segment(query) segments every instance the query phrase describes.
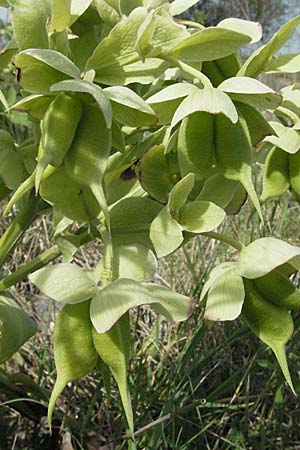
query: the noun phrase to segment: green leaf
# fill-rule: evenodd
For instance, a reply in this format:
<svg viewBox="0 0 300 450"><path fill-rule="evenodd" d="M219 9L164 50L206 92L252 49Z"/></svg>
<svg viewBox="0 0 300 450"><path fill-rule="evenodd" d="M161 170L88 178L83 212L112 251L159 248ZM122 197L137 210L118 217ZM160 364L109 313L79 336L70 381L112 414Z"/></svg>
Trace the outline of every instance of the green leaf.
<svg viewBox="0 0 300 450"><path fill-rule="evenodd" d="M139 244L128 244L130 245L115 246L113 253L113 279L124 278L131 279L138 282L149 281L154 275L157 268L157 262L155 256L151 250Z"/></svg>
<svg viewBox="0 0 300 450"><path fill-rule="evenodd" d="M244 34L250 37L251 39L250 43L254 43L260 41L262 37L262 27L260 23L241 19L237 18L226 18L217 24L217 27L221 28L235 31L239 33Z"/></svg>
<svg viewBox="0 0 300 450"><path fill-rule="evenodd" d="M51 23L52 27L55 31L56 32L60 32L64 30L69 25L71 18L71 6L72 0L52 0L52 10Z"/></svg>
<svg viewBox="0 0 300 450"><path fill-rule="evenodd" d="M94 196L91 192L89 188L81 186L70 179L67 174L64 166L57 170L50 176L46 180L42 181L40 188L40 194L43 199L50 204L57 210L67 217L75 221L78 220L89 222L97 217L100 211L99 206ZM63 191L64 195L60 195Z"/></svg>
<svg viewBox="0 0 300 450"><path fill-rule="evenodd" d="M193 304L192 299L186 296L177 293L173 291L168 288L164 287L151 283L143 284L151 294L153 298L158 299L159 303L153 303L152 308L159 314L163 315L167 321L173 321L177 322L186 320L189 316L191 312Z"/></svg>
<svg viewBox="0 0 300 450"><path fill-rule="evenodd" d="M174 185L174 181L178 179L178 171L177 160L174 164L173 158L174 154L165 154L165 149L164 145L157 145L153 147L142 157L139 168L139 176L142 187L155 199L161 202L166 203L168 199L168 194Z"/></svg>
<svg viewBox="0 0 300 450"><path fill-rule="evenodd" d="M48 18L51 16L51 0L45 0L41 1L39 0L9 0L11 8L11 14L15 40L20 50L23 50L29 48L37 48L41 49L49 47L47 28L46 27Z"/></svg>
<svg viewBox="0 0 300 450"><path fill-rule="evenodd" d="M42 120L50 104L53 100L53 97L49 95L34 94L26 97L20 100L11 107L11 109L15 109L25 111L29 113L33 117Z"/></svg>
<svg viewBox="0 0 300 450"><path fill-rule="evenodd" d="M224 219L226 215L224 211L221 208L214 204L206 201L195 201L183 206L180 210L179 217L178 221L184 230L195 233L201 233L211 231L219 226Z"/></svg>
<svg viewBox="0 0 300 450"><path fill-rule="evenodd" d="M183 99L193 92L198 91L197 87L189 83L175 83L177 84L170 85L151 96L146 100L147 102L155 112L159 119L159 124L167 124L171 123L174 114L176 110L179 106Z"/></svg>
<svg viewBox="0 0 300 450"><path fill-rule="evenodd" d="M199 89L191 94L185 99L182 102L174 114L171 125L173 127L186 117L197 111L205 111L212 114L223 114L230 119L232 123L236 123L238 121L238 117L236 109L232 101L229 96L220 90L215 88L206 87L203 89Z"/></svg>
<svg viewBox="0 0 300 450"><path fill-rule="evenodd" d="M71 23L75 22L76 19L82 15L88 8L91 5L92 1L93 0L71 0Z"/></svg>
<svg viewBox="0 0 300 450"><path fill-rule="evenodd" d="M97 333L95 329L93 329L93 339L95 348L98 354L103 361L110 369L117 383L127 420L130 429L132 433L134 428L133 417L130 395L127 378L127 372L129 364L130 348L130 324L129 315L125 314L113 327L111 330L106 333Z"/></svg>
<svg viewBox="0 0 300 450"><path fill-rule="evenodd" d="M46 94L49 93L51 85L67 78L78 78L80 74L79 69L65 56L60 53L53 50L43 49L28 49L18 54L15 59L15 65L20 72L20 83L23 88L29 92Z"/></svg>
<svg viewBox="0 0 300 450"><path fill-rule="evenodd" d="M57 316L54 331L54 356L57 373L57 378L49 401L48 410L48 424L51 429L51 420L56 401L68 382L78 379L89 374L95 367L98 356L94 346L92 334L92 326L89 315L90 301L77 304L65 305Z"/></svg>
<svg viewBox="0 0 300 450"><path fill-rule="evenodd" d="M296 256L300 255L300 248L289 244L281 240L270 237L265 237L257 240L251 243L241 251L238 262L238 267L240 275L246 278L252 279L260 277L270 272L277 267L292 260Z"/></svg>
<svg viewBox="0 0 300 450"><path fill-rule="evenodd" d="M222 174L216 173L210 177L206 180L200 193L197 198L197 200L202 201L206 201L211 202L224 209L230 204L239 188L240 183L235 181L226 179Z"/></svg>
<svg viewBox="0 0 300 450"><path fill-rule="evenodd" d="M197 0L175 0L171 2L169 12L172 16L180 15L181 14L193 6L197 3Z"/></svg>
<svg viewBox="0 0 300 450"><path fill-rule="evenodd" d="M190 173L178 182L172 189L169 195L168 206L172 214L174 213L176 214L180 209L182 207L186 204L188 197L192 191L194 186L195 178L194 174Z"/></svg>
<svg viewBox="0 0 300 450"><path fill-rule="evenodd" d="M276 306L283 307L289 309L298 309L300 306L300 291L289 278L285 274L281 273L280 268L275 269L262 277L257 278L253 280L254 285L263 296L267 300Z"/></svg>
<svg viewBox="0 0 300 450"><path fill-rule="evenodd" d="M265 70L265 72L270 73L298 73L300 70L300 54L296 53L294 54L286 54L280 55L277 57L272 58L266 65Z"/></svg>
<svg viewBox="0 0 300 450"><path fill-rule="evenodd" d="M0 319L1 325L0 348L0 364L2 364L6 361L18 351L21 346L37 332L37 327L35 323L18 305L9 295L3 292L0 296Z"/></svg>
<svg viewBox="0 0 300 450"><path fill-rule="evenodd" d="M21 157L17 152L12 138L9 133L3 130L0 130L0 176L5 185L10 189L13 190L17 189L21 183L25 180L26 176L25 168Z"/></svg>
<svg viewBox="0 0 300 450"><path fill-rule="evenodd" d="M273 147L267 156L264 167L263 178L263 191L261 195L261 201L265 201L270 198L274 197L278 197L284 194L288 189L290 185L289 162L289 157L288 153L277 147Z"/></svg>
<svg viewBox="0 0 300 450"><path fill-rule="evenodd" d="M129 88L121 86L108 87L103 91L111 101L114 117L118 121L122 124L127 125L132 127L143 126L154 124L157 120L156 114L152 109L142 98Z"/></svg>
<svg viewBox="0 0 300 450"><path fill-rule="evenodd" d="M145 286L131 279L119 279L114 281L99 291L94 297L91 302L90 314L92 323L98 333L105 333L110 330L113 326L129 309L143 305L158 302L158 300L154 299Z"/></svg>
<svg viewBox="0 0 300 450"><path fill-rule="evenodd" d="M42 268L33 273L29 277L30 281L36 285L43 293L57 301L71 304L80 303L93 297L97 291L97 287L85 270L73 264L67 263L61 263Z"/></svg>
<svg viewBox="0 0 300 450"><path fill-rule="evenodd" d="M224 176L229 179L235 181L239 181L244 187L251 199L263 223L263 219L261 209L253 183L252 178L252 150L249 132L244 119L240 118L237 124L234 124L223 115L218 115L215 119L215 153L217 166Z"/></svg>
<svg viewBox="0 0 300 450"><path fill-rule="evenodd" d="M217 278L208 291L205 312L205 319L215 321L235 320L241 313L245 295L244 286L242 277L238 274L237 267L235 266L228 270L227 270Z"/></svg>
<svg viewBox="0 0 300 450"><path fill-rule="evenodd" d="M116 71L121 67L138 61L139 57L135 47L138 29L144 21L147 15L146 9L142 8L136 8L128 17L124 17L116 24L107 37L102 40L96 48L92 55L87 62L86 70L95 69L95 80L99 82L103 82L104 75Z"/></svg>
<svg viewBox="0 0 300 450"><path fill-rule="evenodd" d="M109 25L112 27L120 21L121 17L120 4L121 3L116 0L94 0L95 5L97 9L99 15L101 19L104 23Z"/></svg>
<svg viewBox="0 0 300 450"><path fill-rule="evenodd" d="M242 316L248 325L257 336L261 340L271 348L275 354L284 375L293 392L295 392L288 368L285 351L285 343L291 338L293 331L293 321L288 311L284 308L277 307L266 301L264 297L260 295L251 281L245 280L245 299L242 312Z"/></svg>
<svg viewBox="0 0 300 450"><path fill-rule="evenodd" d="M7 0L0 0L0 6L5 7L9 7L10 6Z"/></svg>
<svg viewBox="0 0 300 450"><path fill-rule="evenodd" d="M115 205L110 210L111 231L114 244L118 245L135 243L139 243L147 247L153 248L149 235L150 224L155 218L163 206L154 200L148 198L130 197L122 200Z"/></svg>
<svg viewBox="0 0 300 450"><path fill-rule="evenodd" d="M224 275L227 271L231 271L237 268L237 264L234 262L224 262L213 268L209 274L208 278L203 287L201 291L200 300L200 302L202 302L211 288L217 281L219 278L224 276Z"/></svg>
<svg viewBox="0 0 300 450"><path fill-rule="evenodd" d="M14 56L18 51L18 47L15 41L15 39L12 39L0 52L0 70L1 70L5 69L12 60Z"/></svg>
<svg viewBox="0 0 300 450"><path fill-rule="evenodd" d="M250 135L252 145L255 146L263 140L266 136L271 135L275 133L273 129L269 123L263 115L259 111L247 104L243 103L234 103L237 109L240 116L241 116L245 119Z"/></svg>
<svg viewBox="0 0 300 450"><path fill-rule="evenodd" d="M54 84L51 88L51 92L58 92L62 91L82 93L89 94L96 102L99 108L102 112L104 116L107 128L111 129L112 121L112 110L110 102L108 97L105 93L100 86L85 80L67 80Z"/></svg>
<svg viewBox="0 0 300 450"><path fill-rule="evenodd" d="M283 150L288 153L293 154L297 153L300 148L300 134L295 130L291 128L285 126L278 122L270 122L271 125L278 136L267 136L264 141L272 144L277 147L281 148Z"/></svg>
<svg viewBox="0 0 300 450"><path fill-rule="evenodd" d="M193 34L174 47L169 54L183 61L192 62L209 61L224 57L233 53L240 48L251 41L250 37L235 31L214 27L209 27ZM223 45L219 45L221 41Z"/></svg>
<svg viewBox="0 0 300 450"><path fill-rule="evenodd" d="M178 138L178 159L181 175L183 176L190 172L195 173L197 179L202 180L206 179L213 172L214 160L214 117L212 114L205 112L196 112L183 119L183 120L180 126Z"/></svg>
<svg viewBox="0 0 300 450"><path fill-rule="evenodd" d="M225 92L230 96L232 100L248 104L252 106L270 109L274 109L278 107L281 103L282 97L267 86L259 81L249 77L237 77L237 76L225 80L217 87Z"/></svg>
<svg viewBox="0 0 300 450"><path fill-rule="evenodd" d="M150 228L150 238L153 244L156 253L158 258L166 256L174 251L182 244L183 240L182 232L183 228L171 215L168 206L163 208L153 221Z"/></svg>
<svg viewBox="0 0 300 450"><path fill-rule="evenodd" d="M245 62L238 73L239 76L255 77L265 70L270 59L285 43L293 34L298 26L300 22L300 17L297 16L285 24L281 28L272 38L268 43L261 47L256 50Z"/></svg>

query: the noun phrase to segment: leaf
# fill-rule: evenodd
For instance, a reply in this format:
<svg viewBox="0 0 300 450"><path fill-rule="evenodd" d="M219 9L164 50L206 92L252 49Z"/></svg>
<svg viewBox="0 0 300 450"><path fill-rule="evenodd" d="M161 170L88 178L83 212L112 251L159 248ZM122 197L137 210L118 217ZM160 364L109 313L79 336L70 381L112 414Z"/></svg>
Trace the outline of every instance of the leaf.
<svg viewBox="0 0 300 450"><path fill-rule="evenodd" d="M215 88L206 87L203 89L199 89L191 94L185 99L182 102L174 114L171 125L173 127L186 117L197 111L205 111L212 114L223 114L230 119L232 123L236 123L238 119L237 111L232 101L229 96L220 90Z"/></svg>
<svg viewBox="0 0 300 450"><path fill-rule="evenodd" d="M295 130L291 128L285 126L278 122L271 122L271 125L278 136L267 136L264 140L264 142L268 142L290 154L296 154L300 148L300 134Z"/></svg>
<svg viewBox="0 0 300 450"><path fill-rule="evenodd" d="M66 80L55 84L51 88L51 92L56 92L65 91L70 92L85 93L90 95L96 102L100 110L104 116L107 128L111 129L112 121L112 110L108 96L105 93L100 86L85 80Z"/></svg>
<svg viewBox="0 0 300 450"><path fill-rule="evenodd" d="M20 100L11 107L11 109L23 110L29 113L33 117L42 120L50 104L53 100L52 96L43 95L39 94L34 94L26 97Z"/></svg>
<svg viewBox="0 0 300 450"><path fill-rule="evenodd" d="M0 296L0 319L1 325L0 348L0 364L2 364L6 361L18 351L20 347L36 333L38 329L35 323L18 305L10 296L3 291Z"/></svg>
<svg viewBox="0 0 300 450"><path fill-rule="evenodd" d="M233 53L241 47L251 41L250 37L235 31L214 27L209 27L195 33L185 39L173 48L170 52L171 55L183 61L192 62L209 61L224 57ZM219 45L221 41L223 45Z"/></svg>
<svg viewBox="0 0 300 450"><path fill-rule="evenodd" d="M211 202L223 209L225 209L233 199L241 183L235 181L226 179L222 174L216 173L210 177L206 180L200 193L197 198L197 200L202 201L206 201Z"/></svg>
<svg viewBox="0 0 300 450"><path fill-rule="evenodd" d="M55 32L60 32L64 30L69 25L71 18L71 6L72 0L52 0L52 8L51 23L52 27Z"/></svg>
<svg viewBox="0 0 300 450"><path fill-rule="evenodd" d="M221 28L225 28L231 30L244 34L250 37L251 39L250 43L254 43L260 41L262 37L262 26L259 22L255 22L241 19L237 18L226 18L217 24L217 27Z"/></svg>
<svg viewBox="0 0 300 450"><path fill-rule="evenodd" d="M217 87L228 94L229 94L232 100L248 104L255 107L260 107L270 109L274 109L278 107L281 103L282 97L267 86L259 81L248 77L240 77L236 76L225 80Z"/></svg>
<svg viewBox="0 0 300 450"><path fill-rule="evenodd" d="M56 401L68 382L75 380L87 375L94 369L98 356L94 347L92 332L92 326L89 315L90 301L77 304L64 305L63 309L59 313L56 319L54 331L54 356L57 373L57 378L49 401L48 410L48 423L51 430L51 420Z"/></svg>
<svg viewBox="0 0 300 450"><path fill-rule="evenodd" d="M270 198L280 196L284 194L288 189L290 185L289 162L289 155L281 149L274 146L269 152L266 159L264 167L263 178L263 191L261 195L261 201L265 201Z"/></svg>
<svg viewBox="0 0 300 450"><path fill-rule="evenodd" d="M224 219L226 215L224 211L221 208L214 204L206 201L195 201L187 204L180 209L179 217L178 221L184 230L195 233L201 233L210 231L218 227Z"/></svg>
<svg viewBox="0 0 300 450"><path fill-rule="evenodd" d="M210 176L214 169L213 168L215 162L214 153L214 115L206 112L196 112L183 119L179 129L177 150L178 154L178 159L180 170L182 176L187 174L190 172L194 173L197 180L203 180Z"/></svg>
<svg viewBox="0 0 300 450"><path fill-rule="evenodd" d="M285 351L285 345L292 335L293 331L293 321L289 313L285 308L281 308L271 304L264 299L255 288L251 281L246 280L245 285L245 299L242 312L242 316L248 325L257 336L272 349L279 363L283 373L287 381L293 392L295 392L288 368Z"/></svg>
<svg viewBox="0 0 300 450"><path fill-rule="evenodd" d="M101 19L104 23L109 25L112 27L117 24L120 20L121 19L120 2L119 2L115 0L94 0L95 5L97 9L99 15Z"/></svg>
<svg viewBox="0 0 300 450"><path fill-rule="evenodd" d="M209 274L208 278L203 287L201 291L200 300L201 303L211 288L217 281L220 277L223 277L226 272L229 271L236 269L237 265L235 262L224 262L213 268Z"/></svg>
<svg viewBox="0 0 300 450"><path fill-rule="evenodd" d="M115 246L113 252L113 279L126 278L139 282L148 281L154 276L157 268L157 262L155 256L151 250L139 244L128 244L130 245Z"/></svg>
<svg viewBox="0 0 300 450"><path fill-rule="evenodd" d="M5 185L10 189L13 190L17 189L21 183L25 180L26 176L25 168L21 157L17 152L12 138L9 133L3 130L0 130L0 176Z"/></svg>
<svg viewBox="0 0 300 450"><path fill-rule="evenodd" d="M12 60L15 55L18 51L18 47L14 39L12 39L0 52L0 69L1 71L5 69Z"/></svg>
<svg viewBox="0 0 300 450"><path fill-rule="evenodd" d="M156 58L148 58L144 61L139 61L125 65L105 68L97 73L96 81L108 85L128 85L133 83L146 84L151 84L164 72L168 64L160 59Z"/></svg>
<svg viewBox="0 0 300 450"><path fill-rule="evenodd" d="M282 26L280 30L276 33L268 43L261 47L256 50L245 62L238 73L238 76L242 76L255 77L265 70L270 59L285 43L293 34L295 30L298 26L300 22L300 17L297 16Z"/></svg>
<svg viewBox="0 0 300 450"><path fill-rule="evenodd" d="M86 11L91 4L92 2L92 0L71 0L71 23L74 23L77 19L79 17Z"/></svg>
<svg viewBox="0 0 300 450"><path fill-rule="evenodd" d="M121 86L115 86L104 89L103 91L111 101L113 110L114 118L121 123L132 127L143 126L154 124L157 120L156 114L152 109L142 98L129 88Z"/></svg>
<svg viewBox="0 0 300 450"><path fill-rule="evenodd" d="M155 199L161 202L166 203L168 199L168 195L174 184L174 180L178 179L178 171L177 161L174 157L174 154L165 154L165 149L164 145L156 145L146 152L140 161L139 172L139 176L142 187Z"/></svg>
<svg viewBox="0 0 300 450"><path fill-rule="evenodd" d="M288 262L300 254L300 248L289 244L281 240L270 237L265 237L257 240L251 243L240 252L238 263L238 267L240 275L246 278L252 279L260 277L270 272L277 267Z"/></svg>
<svg viewBox="0 0 300 450"><path fill-rule="evenodd" d="M180 15L181 14L193 6L197 3L197 0L173 0L175 1L171 2L169 12L172 16Z"/></svg>
<svg viewBox="0 0 300 450"><path fill-rule="evenodd" d="M40 0L9 0L11 8L11 14L15 40L20 50L23 50L29 48L40 48L38 49L48 48L49 44L48 39L48 35L46 27L47 21L51 14L51 4L50 0L45 0L41 2Z"/></svg>
<svg viewBox="0 0 300 450"><path fill-rule="evenodd" d="M71 304L80 303L93 297L97 291L97 287L85 270L73 264L67 263L61 263L46 267L45 267L34 272L29 276L30 281L36 285L43 293L57 301Z"/></svg>
<svg viewBox="0 0 300 450"><path fill-rule="evenodd" d="M205 312L205 319L215 321L235 320L241 313L245 295L244 286L242 277L238 274L237 267L235 266L228 270L227 270L217 278L208 291Z"/></svg>
<svg viewBox="0 0 300 450"><path fill-rule="evenodd" d="M198 91L197 87L189 83L177 83L166 87L150 97L146 100L147 102L155 112L159 119L159 124L167 124L171 123L174 114L176 110L179 106L183 99L193 92Z"/></svg>
<svg viewBox="0 0 300 450"><path fill-rule="evenodd" d="M249 132L244 119L240 118L237 124L233 124L224 115L218 115L215 119L215 154L217 166L224 176L229 179L235 181L240 181L251 199L263 223L263 219L260 204L252 180L252 150Z"/></svg>
<svg viewBox="0 0 300 450"><path fill-rule="evenodd" d="M300 70L300 54L296 53L294 54L283 54L273 58L267 63L265 68L265 72L270 73L298 73Z"/></svg>
<svg viewBox="0 0 300 450"><path fill-rule="evenodd" d="M89 188L83 187L71 180L67 174L64 166L57 170L50 176L41 183L40 190L40 194L43 199L51 205L53 205L54 209L60 212L67 217L73 220L79 220L88 222L96 218L100 211L99 206L94 196L91 192ZM64 195L60 194L64 191Z"/></svg>
<svg viewBox="0 0 300 450"><path fill-rule="evenodd" d="M194 186L195 178L194 174L190 173L180 180L172 189L169 195L168 206L171 213L177 214L181 207L182 207L186 204L188 197L192 191Z"/></svg>
<svg viewBox="0 0 300 450"><path fill-rule="evenodd" d="M281 268L276 269L261 277L257 278L253 280L254 285L263 296L267 300L276 306L283 307L289 309L298 309L300 306L300 291L290 279L284 274L280 272Z"/></svg>
<svg viewBox="0 0 300 450"><path fill-rule="evenodd" d="M99 44L94 51L92 55L87 61L86 70L95 69L95 80L99 82L103 81L103 73L110 73L116 71L121 67L138 61L139 57L136 51L135 46L137 34L139 28L147 16L147 11L143 8L136 8L128 17L124 17L116 24L108 35Z"/></svg>
<svg viewBox="0 0 300 450"><path fill-rule="evenodd" d="M98 334L99 333L105 333L110 330L113 326L129 309L143 305L158 302L158 300L153 298L151 294L144 285L130 279L119 279L114 281L100 290L98 292L93 298L91 302L90 312L91 320Z"/></svg>
<svg viewBox="0 0 300 450"><path fill-rule="evenodd" d="M159 314L163 315L167 321L173 321L177 322L186 320L189 316L192 310L193 302L189 297L179 294L173 291L168 288L151 283L144 284L144 285L154 298L158 299L160 303L153 303L152 308Z"/></svg>
<svg viewBox="0 0 300 450"><path fill-rule="evenodd" d="M147 247L152 247L152 244L149 235L150 224L154 219L162 208L161 204L149 198L130 197L123 199L110 209L110 217L112 238L115 245L137 243L139 243Z"/></svg>
<svg viewBox="0 0 300 450"><path fill-rule="evenodd" d="M257 110L249 105L242 103L234 103L238 111L239 115L243 117L246 121L250 136L252 145L255 146L262 141L265 137L269 135L273 135L275 132L269 123L263 115Z"/></svg>
<svg viewBox="0 0 300 450"><path fill-rule="evenodd" d="M113 327L111 330L106 333L97 333L95 329L93 329L93 337L94 345L98 354L103 361L110 369L117 383L129 427L132 433L134 428L133 417L130 395L127 378L127 372L129 364L130 348L130 324L129 315L125 314Z"/></svg>
<svg viewBox="0 0 300 450"><path fill-rule="evenodd" d="M183 240L182 232L183 228L176 220L172 217L168 207L164 207L156 217L151 224L150 231L150 238L153 244L156 253L158 258L166 256L174 251L182 244Z"/></svg>
<svg viewBox="0 0 300 450"><path fill-rule="evenodd" d="M26 90L33 93L48 94L50 90L51 85L67 78L77 78L80 74L79 69L66 57L60 53L53 50L43 49L28 49L18 54L15 59L15 65L20 71L20 85Z"/></svg>

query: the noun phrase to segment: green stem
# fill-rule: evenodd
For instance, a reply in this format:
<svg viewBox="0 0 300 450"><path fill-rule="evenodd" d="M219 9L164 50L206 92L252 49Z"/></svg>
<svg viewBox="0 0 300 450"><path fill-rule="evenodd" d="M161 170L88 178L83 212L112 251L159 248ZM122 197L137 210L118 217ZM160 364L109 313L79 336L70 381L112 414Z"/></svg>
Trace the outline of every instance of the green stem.
<svg viewBox="0 0 300 450"><path fill-rule="evenodd" d="M32 260L21 267L13 273L0 281L0 292L9 288L17 283L21 281L29 274L43 267L54 260L61 255L61 251L60 251L58 246L54 244L54 246L44 252L36 257ZM80 236L80 246L90 241L91 237L89 236L88 232L83 232Z"/></svg>
<svg viewBox="0 0 300 450"><path fill-rule="evenodd" d="M199 80L203 87L212 87L212 83L211 82L207 76L197 69L175 58L165 56L164 59L166 60L175 66L179 68L193 79Z"/></svg>
<svg viewBox="0 0 300 450"><path fill-rule="evenodd" d="M244 247L244 245L240 242L228 236L226 236L220 233L214 232L204 232L206 233L201 233L201 235L214 239L231 246L239 251L242 251Z"/></svg>
<svg viewBox="0 0 300 450"><path fill-rule="evenodd" d="M191 28L195 28L201 30L205 29L205 26L197 22L187 20L179 19L177 20L175 20L179 23L187 26Z"/></svg>
<svg viewBox="0 0 300 450"><path fill-rule="evenodd" d="M1 267L11 251L27 229L29 225L31 225L35 218L40 207L41 199L31 195L26 201L24 206L18 213L11 224L8 227L0 239L0 267Z"/></svg>

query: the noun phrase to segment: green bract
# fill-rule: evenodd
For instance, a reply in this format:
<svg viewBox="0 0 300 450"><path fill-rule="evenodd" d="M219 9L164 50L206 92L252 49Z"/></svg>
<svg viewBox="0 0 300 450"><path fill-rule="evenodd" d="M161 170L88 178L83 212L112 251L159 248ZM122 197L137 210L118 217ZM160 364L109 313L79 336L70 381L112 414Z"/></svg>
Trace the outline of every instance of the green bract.
<svg viewBox="0 0 300 450"><path fill-rule="evenodd" d="M54 354L57 378L49 405L49 423L57 398L67 383L90 373L99 362L111 372L118 386L131 435L134 427L128 380L130 349L130 310L147 304L159 316L174 322L186 320L191 312L192 299L156 283L157 259L167 256L198 236L222 241L238 251L235 261L222 263L212 270L202 290L201 299L205 305L205 319L212 321L233 320L241 316L257 336L274 351L287 381L293 389L283 347L294 331L290 310L300 307L300 293L289 276L300 269L300 248L273 237L261 237L246 245L222 233L228 223L227 216L237 214L249 197L258 215L263 233L263 213L259 202L281 196L289 189L300 199L300 90L297 84L276 92L255 78L263 72L299 73L299 55L274 55L297 29L300 19L296 17L280 29L267 44L259 47L244 63L239 54L240 47L261 40L261 26L256 23L228 17L213 28L173 18L195 4L194 0L157 1L121 0L2 0L1 6L10 6L14 36L0 56L0 68L12 61L16 69L21 93L12 107L1 90L0 96L5 121L18 110L32 126L31 139L21 142L0 129L0 200L5 199L13 191L4 212L15 206L16 215L0 238L0 264L4 264L19 240L33 222L37 214L48 214L52 221L54 246L0 282L6 290L26 276L45 296L64 304L56 319L54 334ZM6 361L37 331L34 323L5 291L0 297L0 363ZM78 247L90 241L102 243L102 256L93 269L86 270L72 261ZM262 194L256 187L257 163L264 166ZM49 264L62 254L63 262Z"/></svg>

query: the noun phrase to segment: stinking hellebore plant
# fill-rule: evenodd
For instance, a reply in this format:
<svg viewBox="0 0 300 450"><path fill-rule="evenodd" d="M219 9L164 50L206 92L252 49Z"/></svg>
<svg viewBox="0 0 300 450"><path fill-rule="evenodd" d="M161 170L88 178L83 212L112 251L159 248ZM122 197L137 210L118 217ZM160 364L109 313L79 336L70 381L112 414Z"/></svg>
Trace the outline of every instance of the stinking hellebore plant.
<svg viewBox="0 0 300 450"><path fill-rule="evenodd" d="M260 41L262 33L259 23L230 18L208 28L175 18L196 1L176 0L172 2L88 0L0 0L0 5L10 7L14 37L0 55L0 64L14 63L22 95L12 109L24 111L32 122L33 137L17 145L7 131L0 130L0 157L1 199L7 199L4 215L16 204L18 213L0 239L0 260L3 264L22 235L41 212L52 213L54 246L0 281L0 319L2 323L0 362L7 361L37 330L36 325L14 301L8 290L26 276L47 296L63 304L55 324L54 349L57 378L49 405L49 426L57 398L68 382L89 374L100 363L109 368L118 386L130 431L134 428L127 374L130 352L130 309L149 304L156 313L171 321L182 321L188 318L191 308L191 299L152 282L158 259L169 255L197 234L229 244L239 252L237 262L225 262L213 269L202 291L201 300L205 301L205 317L210 320L233 320L240 316L257 336L273 350L289 385L293 389L285 354L285 344L294 331L290 310L300 306L300 293L289 277L300 269L300 249L273 237L261 238L247 245L214 230L230 215L238 214L248 197L263 224L261 202L282 195L289 189L300 198L300 92L296 84L277 93L255 78L265 72L299 72L299 54L273 56L298 28L300 18L296 17L281 28L268 43L260 47L243 63L238 52L245 45ZM73 255L82 244L99 239L103 245L103 256L95 270L84 270L72 262ZM257 160L264 165L263 190L260 199L252 179ZM49 265L62 254L62 262ZM267 110L272 121L266 120L263 110Z"/></svg>

